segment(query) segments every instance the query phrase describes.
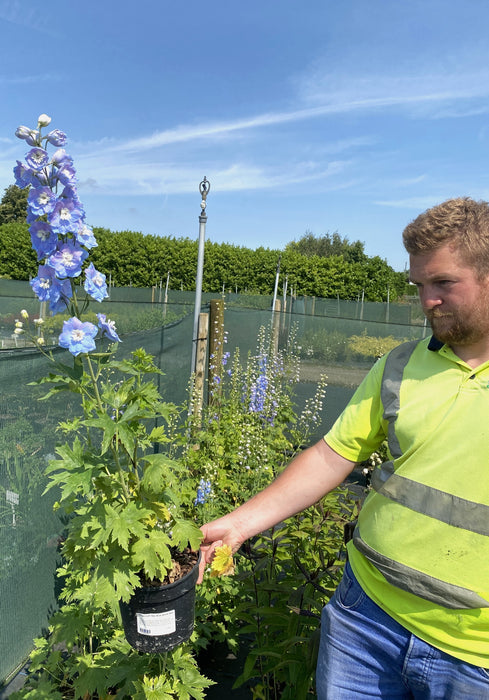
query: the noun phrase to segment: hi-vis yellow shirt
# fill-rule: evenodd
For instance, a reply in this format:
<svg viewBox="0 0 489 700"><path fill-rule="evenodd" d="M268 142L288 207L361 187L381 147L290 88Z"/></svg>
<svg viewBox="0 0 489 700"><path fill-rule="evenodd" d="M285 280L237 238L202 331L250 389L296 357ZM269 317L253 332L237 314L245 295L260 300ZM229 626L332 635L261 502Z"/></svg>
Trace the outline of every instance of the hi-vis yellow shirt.
<svg viewBox="0 0 489 700"><path fill-rule="evenodd" d="M390 460L375 469L372 478L373 487L362 508L353 540L348 545L351 566L365 592L384 610L413 634L447 653L477 666L489 668L489 362L473 369L435 339L403 344L377 362L353 396L349 404L324 439L331 448L350 461L364 461L384 440L388 441Z"/></svg>

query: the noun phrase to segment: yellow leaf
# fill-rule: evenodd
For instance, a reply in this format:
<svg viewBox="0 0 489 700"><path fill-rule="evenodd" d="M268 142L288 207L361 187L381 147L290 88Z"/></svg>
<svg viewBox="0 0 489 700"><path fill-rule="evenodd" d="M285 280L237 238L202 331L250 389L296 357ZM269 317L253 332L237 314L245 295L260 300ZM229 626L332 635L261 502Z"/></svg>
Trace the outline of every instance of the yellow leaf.
<svg viewBox="0 0 489 700"><path fill-rule="evenodd" d="M216 548L214 557L211 566L211 577L216 577L226 575L233 575L235 570L231 547L228 545L223 545Z"/></svg>

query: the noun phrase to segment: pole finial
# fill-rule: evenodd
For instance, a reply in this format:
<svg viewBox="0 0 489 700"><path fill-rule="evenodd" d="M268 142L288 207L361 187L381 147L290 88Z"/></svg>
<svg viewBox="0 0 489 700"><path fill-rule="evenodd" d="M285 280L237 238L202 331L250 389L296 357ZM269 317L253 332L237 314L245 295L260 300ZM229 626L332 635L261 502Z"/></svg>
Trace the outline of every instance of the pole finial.
<svg viewBox="0 0 489 700"><path fill-rule="evenodd" d="M202 199L201 204L201 208L203 213L206 207L206 199L208 194L210 190L210 184L206 177L204 175L203 181L201 181L199 185L199 189Z"/></svg>

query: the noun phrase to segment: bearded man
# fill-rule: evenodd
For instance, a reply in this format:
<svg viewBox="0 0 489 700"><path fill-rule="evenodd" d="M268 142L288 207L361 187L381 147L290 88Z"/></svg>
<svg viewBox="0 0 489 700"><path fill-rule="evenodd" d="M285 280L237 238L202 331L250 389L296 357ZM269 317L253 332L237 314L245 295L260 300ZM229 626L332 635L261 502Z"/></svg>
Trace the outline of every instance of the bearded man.
<svg viewBox="0 0 489 700"><path fill-rule="evenodd" d="M338 420L322 440L300 453L271 485L229 514L204 526L203 566L212 559L215 546L228 543L235 552L246 539L267 529L318 501L323 495L343 482L352 469L387 440L389 459L374 470L371 490L362 508L348 551L348 560L340 586L323 610L316 680L318 700L348 700L374 698L432 700L481 700L489 697L489 204L459 197L427 210L404 229L403 240L410 257L410 278L419 290L420 301L434 333L430 338L402 344L377 361Z"/></svg>

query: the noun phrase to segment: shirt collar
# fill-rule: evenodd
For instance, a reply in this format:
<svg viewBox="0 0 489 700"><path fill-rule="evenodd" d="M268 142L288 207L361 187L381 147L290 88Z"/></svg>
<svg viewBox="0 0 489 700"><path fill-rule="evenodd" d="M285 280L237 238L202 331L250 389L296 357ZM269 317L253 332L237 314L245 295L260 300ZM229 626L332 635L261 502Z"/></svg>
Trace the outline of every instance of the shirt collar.
<svg viewBox="0 0 489 700"><path fill-rule="evenodd" d="M434 336L433 335L430 339L428 346L428 349L432 351L439 351L444 345L444 343L440 341Z"/></svg>

